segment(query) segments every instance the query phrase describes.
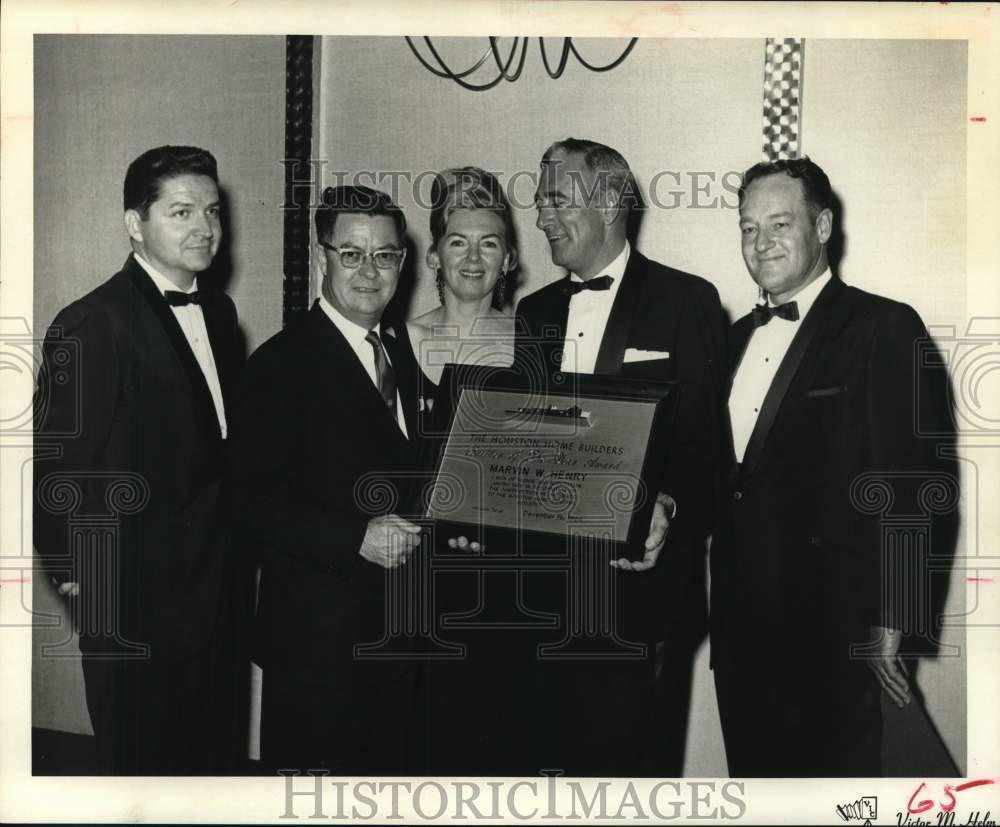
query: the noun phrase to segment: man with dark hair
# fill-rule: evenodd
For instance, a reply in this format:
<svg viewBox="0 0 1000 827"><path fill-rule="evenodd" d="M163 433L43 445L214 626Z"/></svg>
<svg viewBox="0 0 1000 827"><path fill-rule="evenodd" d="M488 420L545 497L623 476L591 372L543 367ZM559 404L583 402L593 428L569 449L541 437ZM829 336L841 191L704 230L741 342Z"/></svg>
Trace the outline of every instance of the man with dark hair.
<svg viewBox="0 0 1000 827"><path fill-rule="evenodd" d="M749 168L742 177L739 198L741 206L745 199L748 188L756 181L770 176L782 174L800 183L804 200L814 219L824 210L833 210L835 201L830 182L825 172L807 157L797 159L783 159L772 162L760 162Z"/></svg>
<svg viewBox="0 0 1000 827"><path fill-rule="evenodd" d="M124 210L135 210L143 220L147 220L150 207L158 198L161 182L182 175L196 175L208 177L218 184L217 162L212 154L197 147L167 146L148 151L137 158L128 166L123 188Z"/></svg>
<svg viewBox="0 0 1000 827"><path fill-rule="evenodd" d="M916 513L917 487L928 479L948 491L954 484L932 452L933 444L917 435L915 422L943 434L948 428L947 394L939 372L918 374L918 347L928 334L913 308L842 284L829 270L828 248L836 221L830 183L820 166L804 158L756 165L743 176L739 214L744 263L766 299L732 327L731 360L734 372L729 402L734 452L720 522L712 543L712 657L730 772L742 776L873 776L882 774L880 690L899 707L909 703L911 690L898 652L907 613L928 608L909 604L907 570L917 559L896 560L884 546L881 525L870 498L901 482L893 513Z"/></svg>
<svg viewBox="0 0 1000 827"><path fill-rule="evenodd" d="M268 768L326 769L335 775L398 774L411 769L409 729L414 722L415 674L406 660L364 651L385 636L390 599L402 586L407 560L420 541L420 528L400 515L402 491L394 487L413 466L408 434L416 435L415 375L379 324L384 310L396 290L405 253L405 218L388 195L365 186L327 188L315 216L320 296L304 320L266 341L249 360L232 447L234 515L248 541L262 557L254 658L262 666L261 761Z"/></svg>
<svg viewBox="0 0 1000 827"><path fill-rule="evenodd" d="M248 691L239 655L239 581L220 499L225 439L233 418L228 395L241 370L244 357L234 304L225 294L198 282L198 274L209 268L222 240L216 160L208 151L192 147L162 146L144 153L129 166L124 185L124 223L133 249L119 274L59 312L46 336L36 398L34 546L60 587L75 603L88 705L100 761L95 774L220 774L234 771L246 755L244 694Z"/></svg>
<svg viewBox="0 0 1000 827"><path fill-rule="evenodd" d="M606 572L617 595L616 632L620 637L644 644L646 656L633 661L612 660L537 664L556 697L552 719L544 725L555 732L554 741L541 749L545 765L584 775L681 775L694 652L707 630L704 547L717 485L725 325L717 290L706 280L653 262L631 247L627 238L631 210L640 204L638 189L628 163L617 150L592 141L571 138L552 145L543 156L535 201L538 227L548 239L553 263L568 270L567 275L523 299L517 307L516 367L535 376L570 372L677 382L678 401L653 520L641 561L615 560ZM661 680L654 681L656 649L661 654ZM667 548L661 552L668 518Z"/></svg>

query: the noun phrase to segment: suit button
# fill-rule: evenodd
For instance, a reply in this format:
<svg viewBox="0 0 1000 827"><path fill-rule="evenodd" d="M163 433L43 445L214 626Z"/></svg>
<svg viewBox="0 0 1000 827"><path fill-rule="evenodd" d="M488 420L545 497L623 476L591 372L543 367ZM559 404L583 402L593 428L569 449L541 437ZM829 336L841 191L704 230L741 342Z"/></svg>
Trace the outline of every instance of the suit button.
<svg viewBox="0 0 1000 827"><path fill-rule="evenodd" d="M734 500L739 501L741 500L743 495L741 491L735 491L733 495Z"/></svg>

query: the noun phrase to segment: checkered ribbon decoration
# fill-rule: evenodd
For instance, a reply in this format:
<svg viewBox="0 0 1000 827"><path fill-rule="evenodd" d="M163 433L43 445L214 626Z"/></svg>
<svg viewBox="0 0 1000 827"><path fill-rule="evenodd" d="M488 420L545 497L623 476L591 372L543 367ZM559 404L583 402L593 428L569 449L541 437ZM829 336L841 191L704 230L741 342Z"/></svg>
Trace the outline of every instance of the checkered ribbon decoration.
<svg viewBox="0 0 1000 827"><path fill-rule="evenodd" d="M798 157L800 148L799 137L802 68L804 39L787 38L782 40L769 38L766 42L763 95L763 114L762 159L767 162Z"/></svg>

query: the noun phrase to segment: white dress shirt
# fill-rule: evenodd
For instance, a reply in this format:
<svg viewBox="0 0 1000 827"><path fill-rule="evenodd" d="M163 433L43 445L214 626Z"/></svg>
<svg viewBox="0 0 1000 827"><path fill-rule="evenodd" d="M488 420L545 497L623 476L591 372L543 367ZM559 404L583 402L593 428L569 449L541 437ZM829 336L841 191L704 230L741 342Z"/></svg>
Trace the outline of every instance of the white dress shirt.
<svg viewBox="0 0 1000 827"><path fill-rule="evenodd" d="M755 328L735 374L728 404L732 427L734 445L737 461L742 461L765 398L778 369L799 328L819 294L832 277L828 268L820 277L793 296L791 300L796 302L799 316L798 320L792 321L776 316L771 318L768 324ZM774 306L769 297L768 304Z"/></svg>
<svg viewBox="0 0 1000 827"><path fill-rule="evenodd" d="M181 306L170 306L207 382L213 400L223 440L227 437L227 426L223 398L216 365L210 342L202 308L194 303ZM167 291L184 292L197 292L197 278L195 277L189 290L182 291L172 282L160 273L136 252L135 259L150 277L162 295Z"/></svg>
<svg viewBox="0 0 1000 827"><path fill-rule="evenodd" d="M374 349L371 343L365 339L369 330L350 320L342 314L321 294L319 298L319 305L349 343L377 389L379 389L377 370L375 359ZM400 396L397 386L396 403L395 409L397 424L404 435L408 437ZM382 335L380 323L374 329L381 339ZM387 351L386 358L392 364Z"/></svg>
<svg viewBox="0 0 1000 827"><path fill-rule="evenodd" d="M571 297L567 321L561 369L565 371L585 374L593 374L604 333L615 298L620 287L630 253L630 246L627 241L621 253L595 277L606 275L613 279L609 290L582 290ZM582 278L573 272L570 277L572 281L583 282Z"/></svg>

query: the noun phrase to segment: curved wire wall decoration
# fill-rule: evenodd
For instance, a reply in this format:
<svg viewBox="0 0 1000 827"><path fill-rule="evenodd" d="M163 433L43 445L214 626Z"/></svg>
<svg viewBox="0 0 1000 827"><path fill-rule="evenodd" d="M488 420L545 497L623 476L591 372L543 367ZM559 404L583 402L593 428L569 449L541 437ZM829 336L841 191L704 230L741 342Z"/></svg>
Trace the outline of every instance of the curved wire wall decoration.
<svg viewBox="0 0 1000 827"><path fill-rule="evenodd" d="M422 38L431 58L424 57L416 46L413 38L406 36L405 40L420 63L430 72L438 77L451 80L469 91L488 91L503 81L514 82L519 78L524 66L530 37L515 37L505 57L501 55L501 50L496 36L489 36L489 47L479 59L467 69L456 71L449 66L428 35ZM550 61L543 37L538 37L539 49L544 67L550 78L557 79L563 74L571 54L587 69L594 72L607 72L619 66L628 56L639 38L632 38L619 57L610 63L603 65L592 64L581 55L570 36L563 38L562 50L554 69ZM466 79L483 67L492 58L497 75L485 83L476 83Z"/></svg>

